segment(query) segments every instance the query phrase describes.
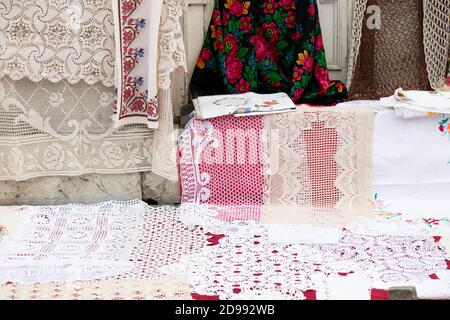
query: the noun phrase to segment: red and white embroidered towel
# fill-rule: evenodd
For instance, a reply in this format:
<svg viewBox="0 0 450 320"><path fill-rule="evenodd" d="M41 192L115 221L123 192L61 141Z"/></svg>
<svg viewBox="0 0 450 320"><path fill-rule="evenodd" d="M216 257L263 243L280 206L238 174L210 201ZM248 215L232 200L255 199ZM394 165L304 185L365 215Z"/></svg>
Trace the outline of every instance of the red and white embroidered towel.
<svg viewBox="0 0 450 320"><path fill-rule="evenodd" d="M116 72L115 76L117 100L117 116L115 126L119 127L129 124L147 124L149 128L154 129L158 127L157 71L158 41L158 34L163 2L163 0L153 0L149 1L139 0L112 0L115 26L116 56Z"/></svg>

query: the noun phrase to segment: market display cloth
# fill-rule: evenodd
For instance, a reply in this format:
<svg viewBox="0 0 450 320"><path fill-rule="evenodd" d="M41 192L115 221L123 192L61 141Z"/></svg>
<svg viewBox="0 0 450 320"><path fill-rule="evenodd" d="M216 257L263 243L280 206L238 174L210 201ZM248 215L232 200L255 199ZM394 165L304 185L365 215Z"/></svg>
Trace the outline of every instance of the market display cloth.
<svg viewBox="0 0 450 320"><path fill-rule="evenodd" d="M250 91L262 93L287 92L295 102L325 103L343 99L346 94L346 88L342 83L329 80L316 0L253 1L235 0L216 0L210 26L194 72L191 84L194 94L203 95L235 93L242 93Z"/></svg>
<svg viewBox="0 0 450 320"><path fill-rule="evenodd" d="M200 249L206 242L206 235L198 228L184 226L178 219L178 209L170 207L151 208L139 200L130 202L108 202L95 205L72 205L49 207L24 207L17 229L0 251L0 283L15 282L26 284L39 282L92 280L101 278L120 279L144 279L159 276L158 267L177 262L182 254L188 254Z"/></svg>
<svg viewBox="0 0 450 320"><path fill-rule="evenodd" d="M371 196L371 143L373 110L369 108L316 108L301 106L296 112L262 117L256 116L241 118L229 116L202 121L196 118L189 123L179 142L180 152L180 170L182 194L182 207L187 218L203 223L213 216L225 221L248 219L268 223L304 223L342 226L349 220L368 213Z"/></svg>
<svg viewBox="0 0 450 320"><path fill-rule="evenodd" d="M0 256L18 257L11 254L19 237L23 240L17 248L17 253L25 246L33 252L40 246L42 255L78 257L91 266L85 253L90 252L96 259L105 247L116 248L108 253L110 259L129 245L135 250L127 259L133 266L128 274L116 269L117 274L105 278L98 275L84 275L85 280L49 281L48 277L34 275L35 284L30 281L10 282L0 285L0 299L186 299L190 297L197 299L338 299L387 299L387 288L398 285L414 285L421 289L419 294L423 296L441 296L447 294L442 285L429 287L428 279L442 283L448 280L445 275L450 266L445 246L450 227L444 220L429 224L430 219L410 219L405 216L390 216L375 211L370 217L353 222L342 229L337 242L322 244L292 242L278 243L271 235L271 226L249 221L223 222L220 234L212 234L206 224L204 229L182 223L179 208L171 207L152 208L139 201L126 202L111 202L88 206L24 207L23 218L32 213L37 226L22 236L4 218L4 211L0 211L0 221L4 222L13 235L9 249L0 248ZM4 270L8 276L20 269L9 264ZM50 218L59 214L60 220L57 228ZM102 232L93 232L95 223L103 226ZM21 262L29 261L37 259L22 256ZM349 296L341 288L353 288ZM19 228L27 220L20 217ZM118 223L121 219L129 220L125 225ZM39 270L39 265L33 263L34 270ZM147 217L142 221L141 212ZM96 215L96 223L91 219Z"/></svg>

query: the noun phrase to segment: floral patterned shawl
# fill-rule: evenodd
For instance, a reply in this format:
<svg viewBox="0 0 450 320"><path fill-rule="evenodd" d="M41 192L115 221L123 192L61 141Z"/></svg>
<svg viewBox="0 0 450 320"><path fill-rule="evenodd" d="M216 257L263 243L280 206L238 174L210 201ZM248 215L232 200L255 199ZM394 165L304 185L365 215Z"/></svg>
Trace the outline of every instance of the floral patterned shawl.
<svg viewBox="0 0 450 320"><path fill-rule="evenodd" d="M329 80L316 0L262 0L258 1L244 0L215 0L215 6L208 33L201 51L193 77L191 88L194 94L241 93L250 91L268 93L283 91L288 93L295 102L328 103L343 99L346 95L347 90L341 82Z"/></svg>

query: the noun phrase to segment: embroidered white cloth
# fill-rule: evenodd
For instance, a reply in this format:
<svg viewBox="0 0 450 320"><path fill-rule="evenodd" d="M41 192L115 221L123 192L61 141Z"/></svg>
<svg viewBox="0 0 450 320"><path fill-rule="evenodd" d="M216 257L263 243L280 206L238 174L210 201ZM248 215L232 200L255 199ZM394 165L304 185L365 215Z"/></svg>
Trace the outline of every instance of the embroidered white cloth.
<svg viewBox="0 0 450 320"><path fill-rule="evenodd" d="M83 80L90 84L100 82L107 86L114 86L114 36L113 19L110 0L95 0L50 1L44 0L26 1L2 0L0 6L0 77L8 76L15 80L26 78L36 82L47 79L56 82L64 79L73 84Z"/></svg>
<svg viewBox="0 0 450 320"><path fill-rule="evenodd" d="M378 111L375 117L373 149L373 177L374 191L377 195L376 204L377 210L385 212L406 214L410 217L420 217L427 216L437 218L450 218L450 203L447 198L450 191L450 116L439 114L405 119L396 116L394 111L390 110Z"/></svg>
<svg viewBox="0 0 450 320"><path fill-rule="evenodd" d="M116 78L117 112L116 127L128 124L147 124L149 128L158 128L158 100L157 95L158 87L157 83L158 41L158 32L162 10L163 0L144 1L140 0L112 0L114 18L116 47Z"/></svg>

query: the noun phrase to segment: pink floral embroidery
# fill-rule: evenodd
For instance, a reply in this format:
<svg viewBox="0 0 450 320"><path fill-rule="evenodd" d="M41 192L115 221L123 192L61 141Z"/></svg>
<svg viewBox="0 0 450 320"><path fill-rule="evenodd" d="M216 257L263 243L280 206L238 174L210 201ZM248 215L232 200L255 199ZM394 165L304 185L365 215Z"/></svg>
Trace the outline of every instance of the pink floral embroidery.
<svg viewBox="0 0 450 320"><path fill-rule="evenodd" d="M123 76L122 83L122 96L117 98L121 100L121 105L119 118L122 119L130 115L142 114L147 115L149 120L156 119L158 115L157 110L157 101L156 97L148 97L148 91L144 87L144 78L141 76L131 76L133 71L139 63L145 56L145 49L131 46L146 26L146 20L142 18L132 18L131 16L142 2L142 0L124 0L120 2L121 27L122 31L121 35L122 55L122 72Z"/></svg>

